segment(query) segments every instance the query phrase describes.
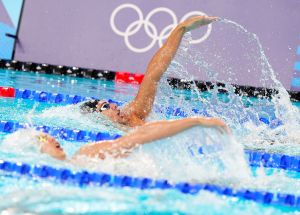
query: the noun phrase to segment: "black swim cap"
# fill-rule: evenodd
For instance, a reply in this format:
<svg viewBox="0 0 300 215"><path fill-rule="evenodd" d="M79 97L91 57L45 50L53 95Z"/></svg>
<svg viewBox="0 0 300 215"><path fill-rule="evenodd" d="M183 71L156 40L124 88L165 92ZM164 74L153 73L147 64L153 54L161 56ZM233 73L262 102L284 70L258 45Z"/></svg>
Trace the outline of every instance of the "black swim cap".
<svg viewBox="0 0 300 215"><path fill-rule="evenodd" d="M86 113L90 113L95 112L97 108L97 104L98 104L100 100L91 100L87 101L80 105L80 108L82 112Z"/></svg>

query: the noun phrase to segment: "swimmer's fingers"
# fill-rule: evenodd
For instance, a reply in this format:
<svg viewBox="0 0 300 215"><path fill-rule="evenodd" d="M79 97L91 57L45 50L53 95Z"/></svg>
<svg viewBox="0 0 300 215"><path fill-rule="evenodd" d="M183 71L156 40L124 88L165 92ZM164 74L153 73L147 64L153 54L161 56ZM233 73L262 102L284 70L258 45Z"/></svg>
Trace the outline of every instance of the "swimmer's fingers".
<svg viewBox="0 0 300 215"><path fill-rule="evenodd" d="M191 17L191 18L186 20L185 22L188 24L195 24L202 25L206 25L218 20L219 18L220 17L212 16L193 16L195 17Z"/></svg>
<svg viewBox="0 0 300 215"><path fill-rule="evenodd" d="M224 134L225 132L224 128L223 128L219 126L215 126L214 128L221 134Z"/></svg>
<svg viewBox="0 0 300 215"><path fill-rule="evenodd" d="M209 119L211 124L222 134L231 134L231 130L227 124L223 121L219 119L215 118L210 118L212 119Z"/></svg>
<svg viewBox="0 0 300 215"><path fill-rule="evenodd" d="M219 19L218 17L210 16L196 16L192 17L183 22L182 24L186 29L188 31L195 29L201 26L207 25L213 22L218 20Z"/></svg>
<svg viewBox="0 0 300 215"><path fill-rule="evenodd" d="M224 122L220 120L221 124L220 123L219 127L223 132L224 133L231 134L232 133L230 127Z"/></svg>
<svg viewBox="0 0 300 215"><path fill-rule="evenodd" d="M202 20L206 22L206 24L209 24L215 21L218 21L219 19L219 17L213 16L205 16L205 18L206 19Z"/></svg>
<svg viewBox="0 0 300 215"><path fill-rule="evenodd" d="M217 126L216 129L222 134L231 134L232 133L231 129L227 126Z"/></svg>

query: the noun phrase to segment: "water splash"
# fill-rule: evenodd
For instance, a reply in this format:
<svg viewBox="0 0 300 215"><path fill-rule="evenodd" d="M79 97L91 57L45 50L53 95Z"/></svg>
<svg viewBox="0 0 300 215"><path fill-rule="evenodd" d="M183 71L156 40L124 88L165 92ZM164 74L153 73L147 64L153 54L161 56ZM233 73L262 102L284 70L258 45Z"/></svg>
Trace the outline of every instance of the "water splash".
<svg viewBox="0 0 300 215"><path fill-rule="evenodd" d="M161 86L157 101L168 100L167 96L175 97L190 117L196 114L191 110L196 107L202 110L212 116L224 119L235 131L237 138L242 139L239 141L248 147L253 148L258 147L267 149L269 145L294 145L300 142L300 136L297 134L300 128L300 117L299 110L291 104L288 92L277 78L274 71L265 54L261 43L258 37L239 24L230 20L224 19L214 25L220 36L220 31L233 34L237 34L234 38L240 38L240 41L230 41L226 44L219 44L220 41L212 39L200 45L199 47L191 46L190 42L192 37L192 33L186 33L180 48L177 53L175 58L168 69L166 76L175 76L185 81L192 83L191 88L190 95L188 99L184 96L179 96L173 93L164 86ZM238 81L237 74L243 70L246 75L259 74L260 86L275 89L271 99L264 97L256 99L242 96L235 94L236 88L230 83ZM203 78L203 80L212 82L212 87L208 90L208 94L199 92L194 81L197 77L195 75ZM283 121L283 125L271 129L262 122L261 119L268 120L273 126ZM239 55L229 52L232 48L234 44L239 50ZM222 95L218 94L219 90L228 92ZM241 65L235 62L240 61L245 62L245 65ZM218 86L217 82L225 83L225 86ZM165 85L166 80L163 80L161 85ZM171 106L172 102L169 98L169 103ZM246 80L238 80L243 82Z"/></svg>
<svg viewBox="0 0 300 215"><path fill-rule="evenodd" d="M133 150L129 157L122 159L117 159L109 158L102 161L97 160L91 160L87 161L85 157L75 162L80 162L82 166L93 170L113 173L115 174L128 175L142 177L146 176L159 179L164 178L174 182L184 181L195 182L226 184L228 182L239 185L241 181L250 179L250 171L247 163L245 159L243 149L231 136L218 134L220 133L213 129L206 129L197 127L163 140L144 145ZM201 147L201 155L198 153ZM193 139L189 138L193 135Z"/></svg>
<svg viewBox="0 0 300 215"><path fill-rule="evenodd" d="M17 162L19 161L32 163L36 165L50 164L56 166L64 166L72 169L81 168L93 171L105 172L118 175L127 175L141 177L148 177L160 179L167 179L174 182L188 181L191 182L214 182L220 184L224 184L228 182L239 185L241 181L246 180L250 178L250 173L241 145L234 141L231 136L220 134L216 129L205 129L200 127L196 127L185 132L166 139L147 144L133 149L127 158L119 159L108 157L104 160L94 159L89 159L86 157L80 157L75 159L71 159L74 154L85 143L64 142L60 141L68 157L71 162L65 162L57 161L46 154L40 153L41 144L37 141L36 136L41 133L32 129L23 129L6 136L0 145L0 157L8 159ZM201 147L201 155L198 154ZM191 140L191 136L195 137Z"/></svg>
<svg viewBox="0 0 300 215"><path fill-rule="evenodd" d="M260 83L265 87L267 87L266 81L270 80L272 81L270 87L276 90L276 93L273 93L271 100L269 104L273 105L275 113L275 118L282 120L284 125L280 127L274 131L268 131L263 133L269 140L271 136L275 136L274 143L288 143L286 144L300 143L300 137L297 133L300 128L300 111L296 107L292 105L289 94L282 84L277 78L274 70L273 69L266 56L261 43L257 35L248 31L244 27L237 23L223 18L222 22L233 25L242 30L246 34L250 37L252 36L257 45L259 49L259 54L261 66L261 70L262 74L261 76Z"/></svg>

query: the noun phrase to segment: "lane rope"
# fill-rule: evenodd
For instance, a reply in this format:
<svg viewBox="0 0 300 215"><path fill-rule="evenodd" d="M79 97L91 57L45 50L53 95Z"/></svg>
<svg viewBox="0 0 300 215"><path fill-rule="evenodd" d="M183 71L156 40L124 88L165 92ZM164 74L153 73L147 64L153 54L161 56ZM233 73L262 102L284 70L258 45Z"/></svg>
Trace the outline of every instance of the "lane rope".
<svg viewBox="0 0 300 215"><path fill-rule="evenodd" d="M176 190L184 194L195 195L202 191L208 191L220 195L239 198L269 205L277 205L300 209L300 197L295 195L283 193L276 193L264 191L260 191L249 189L242 189L238 190L228 187L223 187L218 185L208 184L192 184L187 182L183 182L174 184L165 179L157 180L149 178L134 177L123 175L114 175L106 173L102 173L83 171L76 172L65 168L57 168L45 165L32 165L20 162L15 163L10 161L0 160L0 171L12 174L12 177L24 176L31 178L58 182L61 183L69 183L79 187L88 186L110 187L121 188L127 187L144 190L154 189L167 190Z"/></svg>
<svg viewBox="0 0 300 215"><path fill-rule="evenodd" d="M9 87L0 87L0 96L5 97L10 97L20 99L26 99L33 100L39 102L45 103L62 104L77 104L81 102L93 99L98 99L94 97L85 97L78 95L72 95L57 93L52 93L43 91L24 89L17 89ZM156 107L155 110L156 112L163 113L174 116L186 117L189 115L185 111L180 108L172 107ZM273 129L283 125L283 122L275 117L269 118L262 116L258 118L260 122L266 125L270 128ZM205 109L201 110L194 108L192 110L193 113L198 114L202 116L209 117L211 116ZM111 103L118 104L116 105L120 106L126 103L124 102L118 101L111 99L106 100ZM251 119L241 119L239 123L245 123Z"/></svg>
<svg viewBox="0 0 300 215"><path fill-rule="evenodd" d="M14 121L12 121L0 120L0 131L6 133L12 133L22 128L33 128L40 131L47 133L56 138L59 138L68 141L88 142L92 142L106 140L112 140L121 137L121 135L117 134L113 134L106 132L95 132L76 129L71 129L60 127L54 127L43 125L37 126L33 126L26 123L22 123Z"/></svg>
<svg viewBox="0 0 300 215"><path fill-rule="evenodd" d="M85 97L78 95L72 95L57 93L53 93L42 91L31 90L25 89L15 89L15 98L20 99L26 99L33 100L39 102L51 103L58 104L77 104L84 101L95 99L98 99L95 97ZM187 117L187 115L181 108L167 107L165 109L167 115L172 115L176 116ZM118 101L111 99L107 99L108 102L113 103L119 106L120 106L126 103L124 102ZM196 109L192 109L194 113L198 113L203 115L208 116L208 113L202 111L202 112ZM157 112L163 112L163 110L160 110L156 109Z"/></svg>
<svg viewBox="0 0 300 215"><path fill-rule="evenodd" d="M30 127L43 132L47 133L56 138L59 138L68 141L88 142L92 142L106 140L113 140L122 136L119 134L113 134L106 132L95 132L83 130L75 129L71 129L60 127L53 127L45 125L34 126L24 123L13 121L0 120L0 132L8 133L12 133L22 128L28 128ZM257 151L245 150L247 160L250 166L258 167L262 166L268 168L276 168L295 171L300 172L300 156L292 156L281 154L269 153L261 151ZM199 156L203 155L203 151L202 147L199 147L198 152Z"/></svg>

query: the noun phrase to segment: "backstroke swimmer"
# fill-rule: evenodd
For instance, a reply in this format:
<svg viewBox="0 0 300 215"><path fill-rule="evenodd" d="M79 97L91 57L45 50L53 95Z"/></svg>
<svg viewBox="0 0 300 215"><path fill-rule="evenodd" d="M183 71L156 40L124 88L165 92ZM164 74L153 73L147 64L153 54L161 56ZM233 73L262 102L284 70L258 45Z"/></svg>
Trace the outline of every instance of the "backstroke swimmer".
<svg viewBox="0 0 300 215"><path fill-rule="evenodd" d="M120 110L115 104L111 104L106 101L93 100L85 102L81 106L82 110L88 112L96 112L101 113L112 121L130 127L134 127L134 129L125 135L115 140L95 142L83 146L76 152L72 159L76 159L79 156L84 156L92 158L104 159L108 156L116 158L126 157L132 150L141 145L175 135L188 129L196 126L209 127L214 127L223 132L230 132L230 130L224 122L216 118L207 118L199 117L174 120L168 120L150 122L146 123L145 119L151 112L156 92L157 85L161 77L168 67L177 50L184 33L200 26L206 25L216 20L216 17L201 16L197 16L189 19L178 25L173 31L165 43L153 57L148 66L144 79L136 96L133 101ZM49 135L44 133L40 133L36 136L40 151L60 160L66 160L66 155L59 142Z"/></svg>
<svg viewBox="0 0 300 215"><path fill-rule="evenodd" d="M215 118L204 118L198 117L196 118L188 118L176 120L162 121L150 122L136 128L125 135L115 140L95 142L82 146L69 161L76 160L76 158L83 156L91 158L104 159L109 156L115 158L119 158L126 157L138 146L175 135L193 127L198 126L218 129L222 133L228 133L231 131L224 122ZM39 149L41 153L45 153L59 160L67 160L65 153L59 142L48 134L40 132L38 135L35 135L36 141Z"/></svg>
<svg viewBox="0 0 300 215"><path fill-rule="evenodd" d="M121 108L116 105L103 100L93 100L83 103L80 107L83 112L95 112L100 113L112 121L120 125L124 125L128 127L134 127L144 125L146 117L148 116L152 109L157 88L158 83L175 55L184 34L184 33L205 25L209 24L218 19L217 17L201 16L195 16L179 24L172 32L162 47L155 54L148 65L145 75L138 92L135 98L128 104Z"/></svg>

